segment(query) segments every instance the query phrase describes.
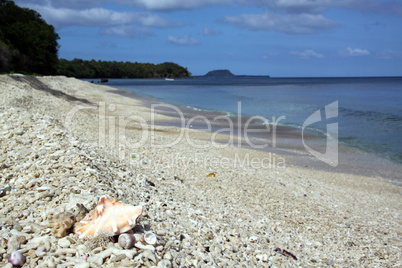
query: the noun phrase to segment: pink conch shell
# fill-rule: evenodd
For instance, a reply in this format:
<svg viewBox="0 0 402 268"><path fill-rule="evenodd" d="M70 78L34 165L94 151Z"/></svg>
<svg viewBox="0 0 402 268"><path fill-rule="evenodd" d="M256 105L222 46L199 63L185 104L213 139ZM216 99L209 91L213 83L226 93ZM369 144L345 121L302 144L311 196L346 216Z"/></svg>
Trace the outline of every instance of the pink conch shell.
<svg viewBox="0 0 402 268"><path fill-rule="evenodd" d="M110 234L110 236L118 235L134 228L137 219L142 213L142 206L133 206L119 202L115 199L111 200L104 196L102 196L99 201L98 205L80 221L81 227L75 230L75 233L80 234L80 238L97 235L102 232Z"/></svg>

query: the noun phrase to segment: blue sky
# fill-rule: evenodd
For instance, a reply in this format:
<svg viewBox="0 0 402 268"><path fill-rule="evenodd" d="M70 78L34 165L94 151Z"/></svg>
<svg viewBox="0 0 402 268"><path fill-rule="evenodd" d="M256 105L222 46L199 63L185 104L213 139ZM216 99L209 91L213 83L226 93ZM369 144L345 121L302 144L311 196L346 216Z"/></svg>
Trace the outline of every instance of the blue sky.
<svg viewBox="0 0 402 268"><path fill-rule="evenodd" d="M119 0L112 1L100 0L15 0L17 4L38 11L47 22L54 25L60 37L59 57L67 59L79 58L86 59L160 63L168 61L175 62L185 67L196 76L215 69L230 69L234 74L267 75L275 77L328 76L402 76L402 1L396 0L223 0Z"/></svg>

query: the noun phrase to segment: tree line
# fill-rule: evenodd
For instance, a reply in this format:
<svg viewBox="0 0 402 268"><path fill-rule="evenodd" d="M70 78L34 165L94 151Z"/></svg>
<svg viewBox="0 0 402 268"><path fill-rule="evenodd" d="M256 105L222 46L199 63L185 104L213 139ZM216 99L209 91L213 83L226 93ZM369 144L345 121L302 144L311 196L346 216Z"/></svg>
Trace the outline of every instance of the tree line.
<svg viewBox="0 0 402 268"><path fill-rule="evenodd" d="M178 78L189 77L190 75L189 71L185 68L175 63L169 62L158 64L131 62L101 61L76 59L69 61L61 58L59 61L57 73L60 75L64 75L79 78Z"/></svg>
<svg viewBox="0 0 402 268"><path fill-rule="evenodd" d="M0 0L0 73L8 73L13 72L17 73L47 75L62 75L79 78L160 78L169 77L174 78L187 77L191 75L187 69L177 64L171 62L167 62L159 64L106 61L85 60L77 59L72 60L60 59L58 57L59 44L58 43L59 37L53 26L46 23L38 12L27 8L22 8L18 6L11 0Z"/></svg>

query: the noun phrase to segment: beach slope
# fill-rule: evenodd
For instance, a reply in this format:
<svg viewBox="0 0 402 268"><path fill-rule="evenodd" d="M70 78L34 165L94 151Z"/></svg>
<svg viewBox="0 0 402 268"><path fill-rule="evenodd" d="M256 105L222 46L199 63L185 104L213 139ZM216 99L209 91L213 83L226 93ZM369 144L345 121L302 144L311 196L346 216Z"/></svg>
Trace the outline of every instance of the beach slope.
<svg viewBox="0 0 402 268"><path fill-rule="evenodd" d="M0 79L0 234L2 240L0 251L0 263L5 266L10 253L18 250L26 256L26 267L65 267L77 265L81 267L129 267L158 265L164 267L368 267L402 267L402 201L401 188L382 178L335 173L288 165L285 156L232 146L219 146L210 141L211 134L199 131L151 124L152 120L160 122L169 118L163 114L154 113L139 100L116 94L116 89L64 77L13 77L2 75ZM77 215L77 202L91 211L103 195L134 205L142 205L144 211L139 220L134 232L152 231L157 234L158 244L147 248L123 249L115 240L104 237L84 240L68 230L66 237L56 237L51 227L57 213Z"/></svg>

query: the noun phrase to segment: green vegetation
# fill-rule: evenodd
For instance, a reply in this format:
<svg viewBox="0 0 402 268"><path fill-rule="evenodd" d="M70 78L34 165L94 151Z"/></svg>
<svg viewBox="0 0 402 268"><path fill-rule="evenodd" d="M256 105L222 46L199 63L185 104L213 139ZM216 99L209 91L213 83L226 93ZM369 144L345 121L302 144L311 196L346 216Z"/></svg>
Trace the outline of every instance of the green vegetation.
<svg viewBox="0 0 402 268"><path fill-rule="evenodd" d="M58 60L58 52L59 46L57 42L59 38L53 26L46 23L38 12L27 8L22 8L18 6L11 0L0 0L0 73L18 73L31 74L52 75L56 74L79 78L162 78L166 77L173 78L189 77L191 75L186 68L171 62L167 62L158 64L122 62L98 61L93 60L89 61L78 59L70 61L63 59Z"/></svg>
<svg viewBox="0 0 402 268"><path fill-rule="evenodd" d="M0 72L16 72L27 73L54 74L56 70L58 62L57 54L59 46L57 42L59 36L55 31L53 26L49 25L42 19L40 14L31 9L18 7L13 1L5 0L0 0Z"/></svg>
<svg viewBox="0 0 402 268"><path fill-rule="evenodd" d="M166 62L161 64L139 63L108 61L97 61L93 60L89 61L85 60L77 59L70 61L60 58L57 73L60 75L64 75L79 78L154 78L163 78L167 77L178 78L189 77L190 75L189 71L185 68L177 64L170 62Z"/></svg>

